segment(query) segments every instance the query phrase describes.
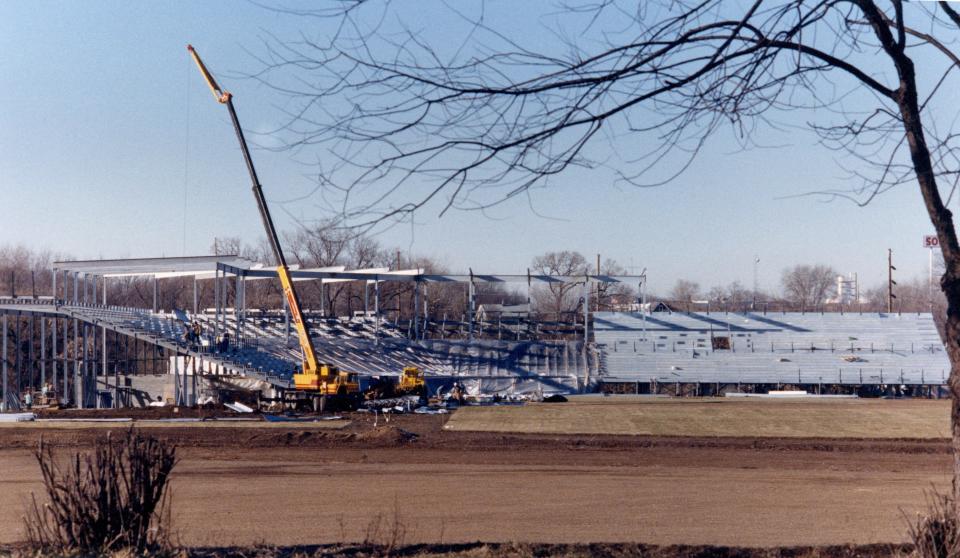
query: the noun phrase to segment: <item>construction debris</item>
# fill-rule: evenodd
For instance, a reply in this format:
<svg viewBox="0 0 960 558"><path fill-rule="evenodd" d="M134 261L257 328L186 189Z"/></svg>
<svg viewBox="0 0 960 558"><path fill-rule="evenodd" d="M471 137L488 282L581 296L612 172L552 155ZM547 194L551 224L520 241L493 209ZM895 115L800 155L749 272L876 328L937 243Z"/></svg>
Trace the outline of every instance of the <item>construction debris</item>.
<svg viewBox="0 0 960 558"><path fill-rule="evenodd" d="M36 420L36 415L33 413L0 413L0 422L27 422Z"/></svg>
<svg viewBox="0 0 960 558"><path fill-rule="evenodd" d="M446 409L442 408L420 407L412 411L416 414L428 414L432 415L439 414L447 414L450 412Z"/></svg>
<svg viewBox="0 0 960 558"><path fill-rule="evenodd" d="M312 416L308 417L268 414L264 414L262 418L268 422L313 422L337 420L342 420L343 417L339 415L327 416Z"/></svg>
<svg viewBox="0 0 960 558"><path fill-rule="evenodd" d="M422 406L422 402L420 396L414 395L387 399L370 400L363 403L363 408L372 409L378 409L384 412L396 412L411 411Z"/></svg>
<svg viewBox="0 0 960 558"><path fill-rule="evenodd" d="M243 413L251 413L255 410L248 406L238 402L228 403L224 403L224 406L236 412Z"/></svg>

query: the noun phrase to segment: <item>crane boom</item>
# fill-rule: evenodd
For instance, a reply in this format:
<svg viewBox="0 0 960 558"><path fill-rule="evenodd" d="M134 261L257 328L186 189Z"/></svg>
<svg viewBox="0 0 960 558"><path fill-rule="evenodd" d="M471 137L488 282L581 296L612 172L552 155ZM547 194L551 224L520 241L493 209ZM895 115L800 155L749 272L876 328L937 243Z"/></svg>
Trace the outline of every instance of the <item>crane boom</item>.
<svg viewBox="0 0 960 558"><path fill-rule="evenodd" d="M232 100L232 94L221 89L212 75L207 69L194 48L188 44L189 52L218 102L226 105L252 182L252 188L266 233L277 263L277 270L293 323L296 329L303 355L302 369L299 375L303 378L318 378L322 375L324 381L328 367L319 365L307 323L303 318L300 304L280 242L272 219L241 127Z"/></svg>

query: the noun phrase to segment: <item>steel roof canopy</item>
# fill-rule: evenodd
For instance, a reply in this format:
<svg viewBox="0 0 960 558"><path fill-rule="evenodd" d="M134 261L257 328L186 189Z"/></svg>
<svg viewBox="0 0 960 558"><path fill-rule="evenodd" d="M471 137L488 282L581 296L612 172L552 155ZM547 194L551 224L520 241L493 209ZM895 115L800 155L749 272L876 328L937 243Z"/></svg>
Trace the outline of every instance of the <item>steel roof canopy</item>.
<svg viewBox="0 0 960 558"><path fill-rule="evenodd" d="M237 255L214 255L205 256L96 260L60 261L53 263L53 270L110 277L137 276L152 276L159 279L193 275L203 279L211 278L219 271L248 278L277 278L277 270L272 266L252 261ZM425 282L430 283L546 283L551 284L574 283L616 283L639 284L646 278L641 275L590 275L500 274L430 274L421 269L410 269L389 271L383 268L347 270L343 266L308 269L298 269L291 265L291 277L296 280Z"/></svg>
<svg viewBox="0 0 960 558"><path fill-rule="evenodd" d="M215 272L219 263L228 263L236 268L247 269L260 265L250 260L234 255L219 255L214 256L165 257L159 258L59 261L53 263L53 270L58 271L66 271L92 275L153 275L190 272Z"/></svg>

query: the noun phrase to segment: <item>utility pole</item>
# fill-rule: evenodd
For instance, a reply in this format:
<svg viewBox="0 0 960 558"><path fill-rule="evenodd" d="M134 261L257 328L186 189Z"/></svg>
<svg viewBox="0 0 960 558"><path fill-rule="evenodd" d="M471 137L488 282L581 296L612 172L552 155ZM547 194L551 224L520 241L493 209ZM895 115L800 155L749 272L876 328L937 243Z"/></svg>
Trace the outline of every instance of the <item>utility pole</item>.
<svg viewBox="0 0 960 558"><path fill-rule="evenodd" d="M929 264L928 271L929 269L928 282L928 300L929 310L932 314L933 310L933 247L931 246L928 251L929 253Z"/></svg>
<svg viewBox="0 0 960 558"><path fill-rule="evenodd" d="M897 297L893 293L893 286L897 284L893 278L893 271L897 269L892 265L892 249L888 249L888 306L887 310L889 314L893 312L893 300Z"/></svg>

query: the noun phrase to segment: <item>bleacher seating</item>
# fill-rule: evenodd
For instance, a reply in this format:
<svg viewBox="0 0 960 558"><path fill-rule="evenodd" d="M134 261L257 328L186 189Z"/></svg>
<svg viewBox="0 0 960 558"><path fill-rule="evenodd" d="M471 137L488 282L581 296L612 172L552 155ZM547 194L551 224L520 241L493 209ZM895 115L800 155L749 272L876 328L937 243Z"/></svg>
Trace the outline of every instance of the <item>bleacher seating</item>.
<svg viewBox="0 0 960 558"><path fill-rule="evenodd" d="M909 384L942 385L949 374L949 361L930 314L772 313L623 313L601 312L594 315L595 340L601 355L600 371L605 381L644 382L790 384Z"/></svg>
<svg viewBox="0 0 960 558"><path fill-rule="evenodd" d="M394 325L367 317L334 319L310 317L311 331L318 359L364 375L398 375L405 366L418 366L430 379L455 378L472 381L483 391L513 392L535 389L569 392L578 390L595 374L599 361L594 351L588 350L585 357L582 342L550 342L475 340L440 340L410 341ZM181 311L156 314L143 309L84 305L63 306L90 321L106 322L118 330L132 331L145 337L154 336L187 353L194 353L209 361L216 362L221 373L254 376L284 384L289 382L301 359L296 333L284 323L282 314L266 315L259 313L237 319L231 312L217 316L210 313L187 315ZM187 343L185 338L186 324L195 320L202 324L205 347ZM229 332L232 336L230 349L221 353L214 350L214 335Z"/></svg>

